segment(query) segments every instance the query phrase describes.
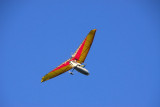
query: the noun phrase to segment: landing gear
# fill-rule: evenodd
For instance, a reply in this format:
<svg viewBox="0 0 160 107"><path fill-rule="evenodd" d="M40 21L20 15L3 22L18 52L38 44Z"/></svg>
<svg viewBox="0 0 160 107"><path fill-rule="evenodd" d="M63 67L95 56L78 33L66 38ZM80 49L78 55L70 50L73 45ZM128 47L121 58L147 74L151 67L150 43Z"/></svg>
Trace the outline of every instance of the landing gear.
<svg viewBox="0 0 160 107"><path fill-rule="evenodd" d="M73 71L75 70L73 68L72 71L67 71L72 75L74 75Z"/></svg>
<svg viewBox="0 0 160 107"><path fill-rule="evenodd" d="M68 72L72 75L74 75L73 72L69 71Z"/></svg>

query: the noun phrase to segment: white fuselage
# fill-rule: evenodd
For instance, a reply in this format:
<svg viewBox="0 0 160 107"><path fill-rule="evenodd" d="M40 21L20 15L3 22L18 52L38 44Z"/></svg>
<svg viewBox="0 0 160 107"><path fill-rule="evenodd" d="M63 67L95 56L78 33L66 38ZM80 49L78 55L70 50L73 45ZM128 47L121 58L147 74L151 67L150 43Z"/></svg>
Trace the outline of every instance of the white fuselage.
<svg viewBox="0 0 160 107"><path fill-rule="evenodd" d="M76 62L77 61L70 61L70 65L79 72L86 75L89 75L89 73L87 69L83 68L81 64Z"/></svg>

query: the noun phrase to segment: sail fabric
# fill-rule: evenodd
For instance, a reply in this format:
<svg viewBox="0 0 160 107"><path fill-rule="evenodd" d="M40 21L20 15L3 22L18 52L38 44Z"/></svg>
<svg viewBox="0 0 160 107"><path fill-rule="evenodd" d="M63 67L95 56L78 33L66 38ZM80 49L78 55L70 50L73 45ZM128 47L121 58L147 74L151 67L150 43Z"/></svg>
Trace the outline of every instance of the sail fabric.
<svg viewBox="0 0 160 107"><path fill-rule="evenodd" d="M83 63L84 62L89 51L93 41L95 35L96 29L93 30L92 29L80 45L76 51L73 55L72 57L76 60L77 60L78 63Z"/></svg>
<svg viewBox="0 0 160 107"><path fill-rule="evenodd" d="M43 77L42 78L41 82L43 82L50 79L55 77L71 69L72 69L72 67L69 62L74 60L79 63L83 63L84 62L89 51L93 41L95 35L96 29L93 30L92 29L80 45L76 51L72 56L72 57L57 67Z"/></svg>
<svg viewBox="0 0 160 107"><path fill-rule="evenodd" d="M69 63L70 59L66 61L54 69L43 77L42 78L41 82L43 82L50 79L55 77L71 69L72 69L72 67Z"/></svg>

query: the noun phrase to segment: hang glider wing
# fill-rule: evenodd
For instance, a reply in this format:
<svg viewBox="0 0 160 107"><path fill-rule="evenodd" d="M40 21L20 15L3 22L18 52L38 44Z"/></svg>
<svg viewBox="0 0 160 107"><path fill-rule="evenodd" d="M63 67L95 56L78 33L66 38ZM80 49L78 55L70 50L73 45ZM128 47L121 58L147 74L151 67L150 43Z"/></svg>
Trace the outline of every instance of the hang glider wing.
<svg viewBox="0 0 160 107"><path fill-rule="evenodd" d="M72 69L72 68L69 63L70 59L66 61L60 65L50 72L43 77L42 78L41 82L43 82L57 76L71 69Z"/></svg>
<svg viewBox="0 0 160 107"><path fill-rule="evenodd" d="M72 69L72 67L69 63L70 61L75 60L79 63L83 63L89 51L93 41L95 35L96 29L93 30L92 29L80 45L78 49L76 51L72 56L73 57L69 59L63 63L47 74L43 77L42 78L41 82L43 82L50 79L55 77L71 69Z"/></svg>
<svg viewBox="0 0 160 107"><path fill-rule="evenodd" d="M78 63L83 63L84 62L89 51L93 41L95 35L96 29L93 30L92 29L80 45L79 47L73 55L72 57L77 60Z"/></svg>

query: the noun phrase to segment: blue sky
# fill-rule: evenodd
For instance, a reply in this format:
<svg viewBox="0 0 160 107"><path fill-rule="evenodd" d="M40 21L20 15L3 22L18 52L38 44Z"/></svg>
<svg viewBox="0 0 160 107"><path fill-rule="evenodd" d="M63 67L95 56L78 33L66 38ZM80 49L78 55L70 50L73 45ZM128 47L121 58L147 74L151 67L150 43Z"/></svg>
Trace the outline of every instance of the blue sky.
<svg viewBox="0 0 160 107"><path fill-rule="evenodd" d="M134 107L159 107L160 105L160 52L160 2L149 0L142 1L136 0L132 1L122 0L83 0L79 1L71 0L49 0L27 1L9 0L7 1L1 1L0 12L1 15L0 20L0 35L1 62L1 69L0 107L44 107L48 106L57 107ZM79 45L91 29L97 29L94 41L86 60L87 65L86 67L89 71L91 75L87 76L83 75L75 71L74 77L67 72L46 82L42 83L40 82L42 77L64 61L71 57L71 53L74 53Z"/></svg>

